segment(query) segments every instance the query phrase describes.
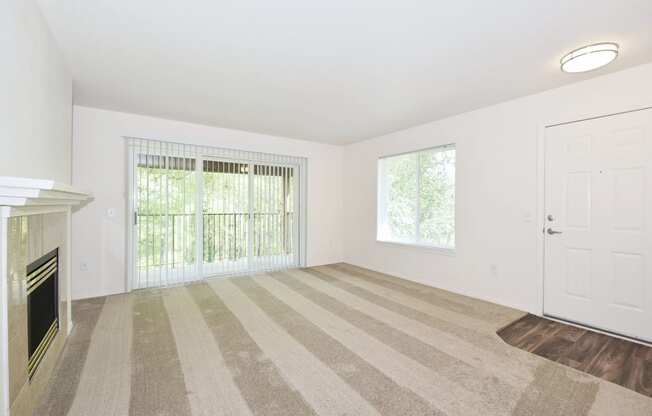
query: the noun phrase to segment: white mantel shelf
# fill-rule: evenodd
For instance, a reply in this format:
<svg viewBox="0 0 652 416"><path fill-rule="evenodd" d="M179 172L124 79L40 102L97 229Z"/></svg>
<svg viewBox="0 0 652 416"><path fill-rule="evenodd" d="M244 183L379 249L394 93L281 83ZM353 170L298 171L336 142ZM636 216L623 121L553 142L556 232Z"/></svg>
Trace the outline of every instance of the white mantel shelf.
<svg viewBox="0 0 652 416"><path fill-rule="evenodd" d="M90 198L89 194L76 189L69 185L50 180L0 176L0 217L7 217L22 213L44 211L56 208L66 207L78 205Z"/></svg>

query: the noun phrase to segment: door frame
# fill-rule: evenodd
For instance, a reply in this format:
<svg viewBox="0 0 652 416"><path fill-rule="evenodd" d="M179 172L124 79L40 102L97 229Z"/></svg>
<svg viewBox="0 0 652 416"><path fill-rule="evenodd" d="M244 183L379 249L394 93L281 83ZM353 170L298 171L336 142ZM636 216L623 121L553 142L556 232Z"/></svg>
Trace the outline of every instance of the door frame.
<svg viewBox="0 0 652 416"><path fill-rule="evenodd" d="M633 106L626 110L622 110L623 106L615 107L608 105L603 111L593 113L594 115L584 113L578 114L574 117L565 117L562 119L551 119L546 122L540 122L537 131L536 162L536 171L537 195L536 210L537 260L536 269L539 277L537 287L538 293L537 300L537 304L531 312L539 316L545 316L544 304L545 290L545 228L546 224L545 219L545 208L546 200L545 187L546 137L547 129L564 125L631 113L648 110L652 110L652 105L642 106ZM579 326L588 327L585 324L564 320L564 322ZM620 336L597 328L591 328L599 332L609 333L611 335ZM561 321L560 319L552 317L551 319Z"/></svg>

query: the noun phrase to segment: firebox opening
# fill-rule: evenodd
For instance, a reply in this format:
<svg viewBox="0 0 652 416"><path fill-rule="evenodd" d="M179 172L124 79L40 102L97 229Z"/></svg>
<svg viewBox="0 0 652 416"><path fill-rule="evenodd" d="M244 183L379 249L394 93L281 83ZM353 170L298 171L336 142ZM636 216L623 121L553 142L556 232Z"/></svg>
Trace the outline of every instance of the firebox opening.
<svg viewBox="0 0 652 416"><path fill-rule="evenodd" d="M31 379L59 330L58 271L58 247L27 266L27 305L28 327L28 374Z"/></svg>

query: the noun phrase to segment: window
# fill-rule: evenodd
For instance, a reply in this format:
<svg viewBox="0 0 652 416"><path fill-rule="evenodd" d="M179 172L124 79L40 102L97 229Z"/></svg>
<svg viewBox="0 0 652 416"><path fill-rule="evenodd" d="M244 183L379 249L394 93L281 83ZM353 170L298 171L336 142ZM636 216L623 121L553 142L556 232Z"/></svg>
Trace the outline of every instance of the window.
<svg viewBox="0 0 652 416"><path fill-rule="evenodd" d="M378 173L378 213L377 238L381 241L419 245L450 249L455 249L455 165L456 151L454 145L447 145L410 153L382 158L379 160Z"/></svg>
<svg viewBox="0 0 652 416"><path fill-rule="evenodd" d="M285 269L303 265L305 257L305 158L258 153L133 138L129 138L129 202L131 219L129 226L129 287L134 289L183 283L208 277Z"/></svg>

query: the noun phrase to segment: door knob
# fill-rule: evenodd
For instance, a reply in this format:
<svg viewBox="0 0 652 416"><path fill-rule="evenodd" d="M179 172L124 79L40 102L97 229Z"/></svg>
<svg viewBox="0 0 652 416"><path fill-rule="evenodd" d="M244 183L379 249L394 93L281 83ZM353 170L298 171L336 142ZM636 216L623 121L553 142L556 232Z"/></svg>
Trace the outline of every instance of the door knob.
<svg viewBox="0 0 652 416"><path fill-rule="evenodd" d="M548 227L547 232L549 235L562 234L562 231L556 231L551 228L549 228Z"/></svg>

